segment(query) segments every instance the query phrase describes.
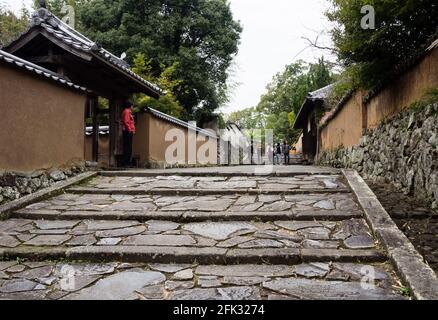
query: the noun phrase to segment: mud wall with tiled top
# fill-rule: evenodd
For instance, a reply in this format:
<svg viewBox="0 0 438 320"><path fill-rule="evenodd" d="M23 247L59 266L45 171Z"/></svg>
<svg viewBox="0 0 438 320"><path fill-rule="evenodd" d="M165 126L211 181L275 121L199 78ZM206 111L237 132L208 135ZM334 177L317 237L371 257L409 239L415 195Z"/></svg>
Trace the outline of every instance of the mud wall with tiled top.
<svg viewBox="0 0 438 320"><path fill-rule="evenodd" d="M359 145L363 130L369 130L377 128L381 122L390 118L409 107L413 103L419 100L431 89L438 88L438 47L431 51L420 61L415 65L393 81L369 100L364 101L364 95L358 91L351 97L323 127L320 131L320 150L325 152Z"/></svg>
<svg viewBox="0 0 438 320"><path fill-rule="evenodd" d="M31 171L61 166L73 162L79 162L84 160L84 114L86 97L84 93L73 91L48 80L42 80L21 70L17 70L0 64L0 171Z"/></svg>
<svg viewBox="0 0 438 320"><path fill-rule="evenodd" d="M438 102L418 109L412 108L403 111L385 123L380 124L375 130L370 130L361 139L359 145L346 148L340 148L336 150L323 152L319 156L319 163L336 167L343 167L356 169L363 177L372 180L381 180L392 183L405 191L413 194L430 202L434 209L438 210Z"/></svg>
<svg viewBox="0 0 438 320"><path fill-rule="evenodd" d="M140 166L156 168L179 167L183 167L193 165L203 165L198 161L195 163L189 163L189 153L188 142L189 136L188 129L169 122L154 116L151 114L143 113L138 115L137 126L137 131L133 143L133 155L139 157ZM212 160L209 164L216 164L217 158L217 147L216 140L197 132L196 152L204 154L207 149L212 151L211 155L207 154ZM176 139L174 135L175 130L180 131L182 144L176 159L177 163L169 163L170 159L166 159L166 153L169 147L176 151L171 145L175 146Z"/></svg>

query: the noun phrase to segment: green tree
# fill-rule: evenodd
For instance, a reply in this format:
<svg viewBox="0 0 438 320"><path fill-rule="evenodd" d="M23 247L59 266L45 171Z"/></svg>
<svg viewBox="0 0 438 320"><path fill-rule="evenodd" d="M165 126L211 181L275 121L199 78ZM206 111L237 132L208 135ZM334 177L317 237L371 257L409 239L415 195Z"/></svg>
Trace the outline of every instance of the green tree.
<svg viewBox="0 0 438 320"><path fill-rule="evenodd" d="M261 98L260 102L256 107L240 110L232 113L228 116L228 120L235 122L245 129L260 129L264 128L273 130L275 140L287 140L292 143L298 138L299 132L293 129L295 118L308 93L333 83L335 76L332 71L332 66L322 58L316 63L308 64L301 60L286 66L284 71L275 75L272 81L267 87L267 92Z"/></svg>
<svg viewBox="0 0 438 320"><path fill-rule="evenodd" d="M435 39L438 34L438 4L436 0L408 0L404 1L396 0L373 1L365 0L331 0L333 7L327 14L328 18L336 24L331 32L336 51L340 60L345 66L354 68L355 81L364 88L371 88L383 80L390 78L393 71L396 67L413 58ZM375 10L376 24L374 29L361 29L361 21L364 16L360 11L363 5L372 5Z"/></svg>
<svg viewBox="0 0 438 320"><path fill-rule="evenodd" d="M286 139L290 142L294 141L299 137L299 132L293 129L295 118L299 111L308 93L328 85L334 81L335 77L332 71L332 66L323 59L325 58L320 58L317 63L313 63L309 64L302 61L298 61L286 66L284 71L274 76L273 80L267 87L267 93L263 95L257 107L253 109L255 114L259 120L257 125L274 130L275 139L282 140Z"/></svg>
<svg viewBox="0 0 438 320"><path fill-rule="evenodd" d="M7 9L0 2L0 47L3 46L11 41L26 29L29 19L29 14L28 10L24 7L22 8L19 16L17 16L11 11Z"/></svg>
<svg viewBox="0 0 438 320"><path fill-rule="evenodd" d="M228 117L228 121L234 122L242 128L245 129L255 129L262 128L264 125L264 121L263 114L256 112L258 111L254 108L249 108L241 110L231 113Z"/></svg>
<svg viewBox="0 0 438 320"><path fill-rule="evenodd" d="M163 67L163 72L157 76L152 73L151 59L146 59L145 54L139 53L134 58L133 66L132 68L134 72L151 82L158 84L165 92L158 100L142 94L135 95L135 103L136 107L144 108L145 107L151 107L158 110L178 118L181 118L184 112L183 108L176 98L173 93L176 87L177 87L181 84L181 80L175 78L177 63L167 68Z"/></svg>
<svg viewBox="0 0 438 320"><path fill-rule="evenodd" d="M78 12L83 32L116 54L127 53L129 62L133 62L134 56L139 52L150 58L151 73L155 78L162 74L166 68L174 66L173 74L176 79L181 79L179 85L174 88L173 93L185 110L184 118L196 118L201 121L210 115L226 100L228 72L234 57L238 50L241 28L240 24L234 20L227 0L91 0L81 2L78 6Z"/></svg>
<svg viewBox="0 0 438 320"><path fill-rule="evenodd" d="M321 57L318 62L314 64L308 64L301 60L286 66L284 71L274 76L273 80L267 87L267 93L262 96L261 100L256 108L260 112L268 114L279 114L282 112L293 112L297 114L305 98L309 92L316 90L333 82L334 78L332 71L332 66Z"/></svg>

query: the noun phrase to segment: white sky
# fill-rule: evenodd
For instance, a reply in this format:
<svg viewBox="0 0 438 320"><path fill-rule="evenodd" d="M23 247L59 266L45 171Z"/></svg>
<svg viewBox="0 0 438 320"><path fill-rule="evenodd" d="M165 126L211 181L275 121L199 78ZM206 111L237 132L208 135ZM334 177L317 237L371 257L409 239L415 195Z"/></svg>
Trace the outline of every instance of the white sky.
<svg viewBox="0 0 438 320"><path fill-rule="evenodd" d="M266 92L266 86L275 74L283 70L286 65L291 63L298 59L313 62L323 55L327 56L328 52L310 48L302 52L309 44L300 37L307 37L314 40L322 32L318 44L330 46L331 42L327 31L330 25L324 14L329 5L329 0L229 0L236 20L240 20L243 26L240 49L236 61L236 70L233 80L239 84L233 95L232 101L223 109L225 113L257 105L262 94Z"/></svg>
<svg viewBox="0 0 438 320"><path fill-rule="evenodd" d="M298 59L313 62L323 55L330 59L328 52L310 48L303 51L309 44L300 37L304 36L313 39L321 32L319 45L330 45L330 38L327 33L330 25L323 14L329 6L329 0L229 0L235 19L240 21L243 26L243 30L239 52L236 58L232 73L232 82L238 84L232 95L232 100L226 107L222 108L222 112L227 113L237 110L257 105L261 95L266 91L266 86L275 74L283 70L286 65ZM33 0L0 0L14 11L18 11L23 3L30 8Z"/></svg>

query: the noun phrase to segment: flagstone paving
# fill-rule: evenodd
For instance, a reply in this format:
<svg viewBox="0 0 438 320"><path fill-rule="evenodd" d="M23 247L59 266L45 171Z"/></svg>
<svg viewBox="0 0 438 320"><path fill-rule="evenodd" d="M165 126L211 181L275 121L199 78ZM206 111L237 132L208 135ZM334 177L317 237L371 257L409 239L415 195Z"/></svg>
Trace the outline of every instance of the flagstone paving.
<svg viewBox="0 0 438 320"><path fill-rule="evenodd" d="M96 300L107 299L243 299L276 299L280 294L283 298L296 299L316 298L323 299L401 299L400 295L393 292L394 278L390 266L386 263L375 264L343 263L307 263L296 265L244 265L226 266L204 265L179 265L169 264L163 265L139 263L114 263L98 264L41 262L43 263L17 262L0 262L0 299L61 299L65 300L88 299ZM369 284L361 285L361 279L368 276L369 269L376 273L374 285Z"/></svg>
<svg viewBox="0 0 438 320"><path fill-rule="evenodd" d="M403 299L401 283L380 244L372 235L363 213L339 171L308 167L308 175L301 166L288 172L283 166L271 175L255 176L245 166L239 175L225 169L183 170L184 175L165 174L161 171L134 171L105 173L63 194L30 205L14 212L10 219L0 222L0 273L0 299L178 299L221 299L242 300L265 299ZM62 258L62 262L53 262Z"/></svg>
<svg viewBox="0 0 438 320"><path fill-rule="evenodd" d="M193 190L225 189L229 190L238 189L250 190L251 189L284 191L298 189L304 190L329 189L344 189L346 188L342 181L340 175L298 175L291 177L268 177L264 176L260 177L237 176L231 177L201 177L179 176L136 177L112 177L102 176L92 180L83 186L85 188L93 188L103 190L108 189L113 190L115 189L119 190L130 189L148 191L156 189L195 189Z"/></svg>

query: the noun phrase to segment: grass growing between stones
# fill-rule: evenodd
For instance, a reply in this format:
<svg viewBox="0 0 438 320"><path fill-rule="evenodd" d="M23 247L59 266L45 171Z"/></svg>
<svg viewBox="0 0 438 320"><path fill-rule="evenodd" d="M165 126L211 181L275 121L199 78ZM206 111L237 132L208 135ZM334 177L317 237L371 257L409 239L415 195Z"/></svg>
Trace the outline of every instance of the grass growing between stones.
<svg viewBox="0 0 438 320"><path fill-rule="evenodd" d="M412 103L409 108L413 111L415 112L419 112L423 110L426 107L433 104L438 103L438 88L431 88L427 90L426 90L425 94L416 102ZM436 110L433 114L434 114L438 113L437 112Z"/></svg>

